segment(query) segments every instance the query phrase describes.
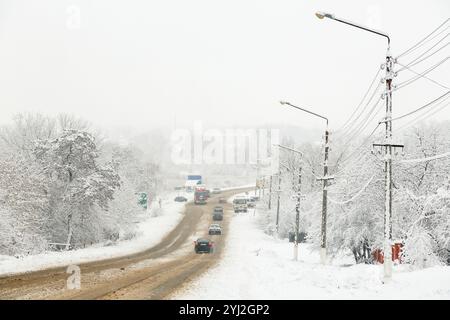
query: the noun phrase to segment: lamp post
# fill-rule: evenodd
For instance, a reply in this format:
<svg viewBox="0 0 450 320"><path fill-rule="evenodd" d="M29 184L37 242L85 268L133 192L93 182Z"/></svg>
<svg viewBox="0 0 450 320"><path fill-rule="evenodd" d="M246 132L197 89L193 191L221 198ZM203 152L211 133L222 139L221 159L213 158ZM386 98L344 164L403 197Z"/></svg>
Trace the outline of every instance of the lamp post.
<svg viewBox="0 0 450 320"><path fill-rule="evenodd" d="M385 142L382 144L377 144L373 145L383 147L384 153L385 175L385 204L384 227L384 246L383 244L384 258L383 268L384 270L384 282L388 282L392 277L392 258L390 257L392 249L392 184L392 158L393 148L404 146L393 144L392 139L393 134L392 127L392 93L393 65L394 61L390 52L390 38L387 33L366 27L362 25L339 18L338 18L332 14L323 12L317 12L316 15L320 20L326 18L340 22L386 38L387 40L387 47L385 68L386 72L385 76L386 90L385 95L386 99L385 134Z"/></svg>
<svg viewBox="0 0 450 320"><path fill-rule="evenodd" d="M301 190L302 166L299 167L298 178L298 183L296 187L295 187L296 191L296 205L295 209L296 211L295 224L294 247L294 260L297 261L298 259L298 245L299 241L298 237L299 233L299 220L300 212ZM301 157L303 157L303 153L302 152L286 146L280 145L275 145L282 149L295 153L300 154ZM293 173L294 174L293 179L295 179L295 169ZM296 186L294 180L293 182L294 186Z"/></svg>
<svg viewBox="0 0 450 320"><path fill-rule="evenodd" d="M326 242L327 216L327 194L328 180L334 179L328 176L328 169L329 147L329 135L328 124L329 122L327 117L321 115L311 111L294 105L288 102L284 101L280 101L280 104L287 105L320 118L326 121L325 138L325 156L323 164L323 177L318 180L323 181L322 195L322 210L321 233L321 241L320 258L322 264L326 264L327 258L327 252L326 248L327 246Z"/></svg>

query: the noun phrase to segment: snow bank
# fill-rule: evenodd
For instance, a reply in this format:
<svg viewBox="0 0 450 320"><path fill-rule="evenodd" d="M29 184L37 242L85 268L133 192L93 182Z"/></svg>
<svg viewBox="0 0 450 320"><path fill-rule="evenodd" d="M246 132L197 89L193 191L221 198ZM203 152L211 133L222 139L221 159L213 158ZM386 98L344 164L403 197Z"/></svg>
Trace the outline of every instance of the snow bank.
<svg viewBox="0 0 450 320"><path fill-rule="evenodd" d="M255 183L251 184L249 184L240 186L232 187L221 188L222 191L232 190L237 189L250 188L255 187Z"/></svg>
<svg viewBox="0 0 450 320"><path fill-rule="evenodd" d="M283 240L275 239L263 233L257 225L258 218L251 210L246 214L235 215L232 219L223 258L217 266L208 271L200 278L192 283L189 288L177 295L174 299L450 299L450 267L437 267L416 271L409 271L406 266L395 266L392 282L386 285L381 284L382 265L361 265L349 264L349 260L336 259L331 265L324 266L319 263L319 255L315 252L310 252L308 244L299 244L299 261L293 261L293 244Z"/></svg>
<svg viewBox="0 0 450 320"><path fill-rule="evenodd" d="M10 275L15 274L74 264L80 264L93 261L119 257L143 251L155 245L166 235L173 230L182 218L182 214L186 203L173 202L178 193L172 193L162 199L162 204L161 209L156 201L152 204L146 218L137 227L136 236L132 239L118 242L112 245L98 244L89 248L70 251L50 252L17 258L9 256L0 256L0 276ZM186 196L190 200L193 195Z"/></svg>

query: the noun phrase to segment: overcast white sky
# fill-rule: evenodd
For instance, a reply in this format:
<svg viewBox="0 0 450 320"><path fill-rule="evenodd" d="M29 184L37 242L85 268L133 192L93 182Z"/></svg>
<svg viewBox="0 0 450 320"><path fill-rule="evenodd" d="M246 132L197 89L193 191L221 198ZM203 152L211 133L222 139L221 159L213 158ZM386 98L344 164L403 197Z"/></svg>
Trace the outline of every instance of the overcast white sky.
<svg viewBox="0 0 450 320"><path fill-rule="evenodd" d="M386 39L328 20L318 20L313 13L318 10L330 11L341 17L386 31L391 35L393 55L408 48L450 16L450 2L446 0L420 1L361 1L237 0L163 0L157 1L71 0L0 0L0 123L8 122L14 113L25 111L39 111L45 113L70 112L86 118L102 126L132 126L143 128L159 125L189 125L194 119L227 126L248 123L290 123L309 127L321 124L310 117L277 105L282 98L329 116L332 128L339 126L354 109L384 58L386 50ZM426 81L420 81L394 94L394 115L402 114L441 94L444 90ZM449 86L450 61L429 75ZM448 108L439 114L441 119L450 119ZM448 55L448 50L444 51L434 62ZM404 73L404 79L412 75Z"/></svg>

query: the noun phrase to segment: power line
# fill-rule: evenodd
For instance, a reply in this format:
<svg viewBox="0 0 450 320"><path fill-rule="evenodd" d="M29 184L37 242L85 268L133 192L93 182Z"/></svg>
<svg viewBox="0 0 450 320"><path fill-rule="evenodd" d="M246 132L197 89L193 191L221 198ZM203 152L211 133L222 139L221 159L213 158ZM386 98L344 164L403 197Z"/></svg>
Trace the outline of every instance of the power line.
<svg viewBox="0 0 450 320"><path fill-rule="evenodd" d="M450 42L447 43L443 46L438 49L422 59L412 64L408 65L407 66L407 67L411 67L416 65L428 59L446 47L450 44Z"/></svg>
<svg viewBox="0 0 450 320"><path fill-rule="evenodd" d="M421 44L423 45L421 45L413 50L413 51L417 49L430 42L438 37L442 34L450 29L450 26L448 26L442 30L432 37L426 41ZM397 60L400 56L397 56L399 57L396 57Z"/></svg>
<svg viewBox="0 0 450 320"><path fill-rule="evenodd" d="M416 76L402 82L398 84L395 90L398 90L416 81L422 77L423 79L425 75L432 71L445 62L450 58L450 56L447 57L439 62L428 69L419 74L416 75Z"/></svg>
<svg viewBox="0 0 450 320"><path fill-rule="evenodd" d="M351 154L344 159L342 161L341 158L345 151L345 149L342 151L340 156L336 162L335 167L338 166L339 163L344 164L345 164L338 172L334 173L334 175L338 175L344 171L348 166L349 164L353 164L355 162L348 162L354 155L356 153L363 147L364 147L369 139L374 135L376 131L379 127L381 123L378 123L377 125L372 131L363 141ZM362 158L361 154L360 157L355 160L358 161Z"/></svg>
<svg viewBox="0 0 450 320"><path fill-rule="evenodd" d="M449 98L450 97L445 98L437 104L435 105L430 109L421 115L420 115L411 121L407 123L398 129L398 131L402 131L407 128L420 121L426 120L428 118L432 116L442 110L450 104L450 103L448 103L437 109L436 108L434 112L432 112L434 107L435 108L439 106Z"/></svg>
<svg viewBox="0 0 450 320"><path fill-rule="evenodd" d="M412 111L405 114L392 119L390 120L393 121L399 120L401 119L411 115L424 109L428 107L438 101L444 97L449 95L450 93L450 91L447 91L447 92L437 98L434 99L428 103ZM383 123L387 121L382 121Z"/></svg>
<svg viewBox="0 0 450 320"><path fill-rule="evenodd" d="M424 38L410 48L405 51L396 57L399 58L403 56L406 55L424 44L427 39L443 26L450 20L450 18L447 18L446 20L435 29L429 34Z"/></svg>
<svg viewBox="0 0 450 320"><path fill-rule="evenodd" d="M402 160L399 162L404 163L416 163L430 161L439 159L450 156L450 152L447 152L442 154L428 157L415 159L410 159Z"/></svg>
<svg viewBox="0 0 450 320"><path fill-rule="evenodd" d="M362 195L363 191L369 186L376 174L374 174L356 194L356 195L352 197L352 198L345 201L340 202L333 199L329 197L330 202L340 205L344 205L345 204L353 201Z"/></svg>
<svg viewBox="0 0 450 320"><path fill-rule="evenodd" d="M450 44L450 42L448 42L444 45L430 54L424 58L420 60L419 59L429 52L447 37L450 34L448 34L433 46L414 59L408 63L406 64L407 65L396 72L398 73L402 71L407 67L411 67L420 63L423 61L424 61L440 51L446 47Z"/></svg>
<svg viewBox="0 0 450 320"><path fill-rule="evenodd" d="M382 109L380 108L376 111L376 108L380 102L381 100L382 102L381 97L380 97L369 112L363 121L352 134L348 140L346 141L345 146L343 150L339 156L337 161L336 164L337 164L344 153L349 147L351 142L358 134L362 133L369 124L376 116L380 111ZM376 112L373 114L374 110Z"/></svg>
<svg viewBox="0 0 450 320"><path fill-rule="evenodd" d="M348 136L353 136L355 131L357 131L361 125L362 124L357 122L361 117L367 109L370 104L378 91L381 85L381 81L377 86L375 90L370 97L363 108L359 113L357 117L353 120L353 123L337 136L336 140L343 138L347 135ZM379 102L380 98L377 100L377 104ZM362 122L363 123L365 122L365 118Z"/></svg>
<svg viewBox="0 0 450 320"><path fill-rule="evenodd" d="M449 34L447 33L446 35L432 46L423 52L415 58L406 64L408 67L413 65L416 64L415 62L421 58L436 47L439 44L447 38ZM450 44L449 43L448 41L444 46L441 47L435 52L433 54L437 52L438 52ZM401 68L398 72L402 71L402 69Z"/></svg>
<svg viewBox="0 0 450 320"><path fill-rule="evenodd" d="M439 86L446 89L450 90L450 88L438 82L437 81L415 71L409 67L405 66L398 62L396 63L404 67L410 71L411 72L425 79L430 81Z"/></svg>
<svg viewBox="0 0 450 320"><path fill-rule="evenodd" d="M342 126L334 132L338 132L345 129L350 122L353 117L357 112L362 105L363 103L370 91L379 75L381 71L381 67L380 69L379 67L374 77L360 102L356 108L350 116Z"/></svg>

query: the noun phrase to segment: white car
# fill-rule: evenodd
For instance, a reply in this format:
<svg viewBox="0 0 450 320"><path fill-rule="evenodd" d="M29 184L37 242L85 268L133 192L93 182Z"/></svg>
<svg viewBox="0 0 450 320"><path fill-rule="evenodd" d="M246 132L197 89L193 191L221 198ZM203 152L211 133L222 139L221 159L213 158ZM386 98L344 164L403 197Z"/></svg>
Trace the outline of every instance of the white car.
<svg viewBox="0 0 450 320"><path fill-rule="evenodd" d="M220 194L221 193L221 189L219 188L213 188L212 193L215 194Z"/></svg>
<svg viewBox="0 0 450 320"><path fill-rule="evenodd" d="M247 212L247 207L248 209L247 202L247 198L242 196L237 196L233 201L233 205L234 211L235 213L242 212Z"/></svg>
<svg viewBox="0 0 450 320"><path fill-rule="evenodd" d="M218 224L211 224L208 231L209 235L220 235L222 234L222 230L220 225Z"/></svg>

